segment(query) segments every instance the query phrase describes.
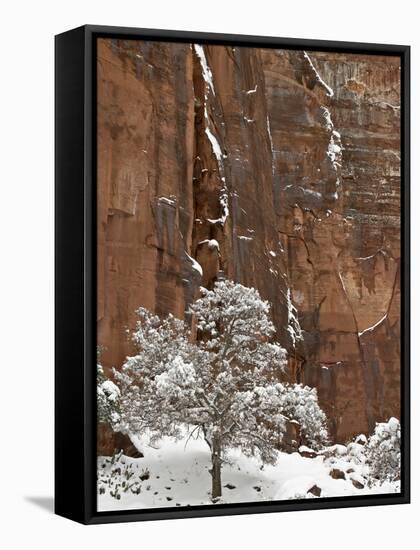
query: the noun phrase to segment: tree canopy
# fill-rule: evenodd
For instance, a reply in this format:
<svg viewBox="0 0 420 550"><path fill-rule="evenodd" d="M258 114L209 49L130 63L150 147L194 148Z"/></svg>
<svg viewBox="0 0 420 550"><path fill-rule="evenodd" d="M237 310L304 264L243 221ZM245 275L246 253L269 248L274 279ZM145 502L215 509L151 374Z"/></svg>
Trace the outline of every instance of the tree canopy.
<svg viewBox="0 0 420 550"><path fill-rule="evenodd" d="M273 339L275 330L270 318L270 303L261 299L257 290L230 281L216 282L213 290L202 289L202 296L188 308L197 332L191 330L187 323L170 315L163 319L141 307L137 312L139 318L132 338L138 349L137 355L127 358L121 372L115 373L121 393L119 397L120 429L135 434L148 429L157 440L165 435L182 438L187 428L190 434L202 435L210 448L212 460L212 495L215 500L221 496L221 470L224 456L229 448L239 448L246 456L258 456L263 462L274 463L279 445L285 431L287 418L297 420L308 440L315 446L327 439L326 418L318 404L316 390L298 385L280 383L279 379L286 366L287 352Z"/></svg>

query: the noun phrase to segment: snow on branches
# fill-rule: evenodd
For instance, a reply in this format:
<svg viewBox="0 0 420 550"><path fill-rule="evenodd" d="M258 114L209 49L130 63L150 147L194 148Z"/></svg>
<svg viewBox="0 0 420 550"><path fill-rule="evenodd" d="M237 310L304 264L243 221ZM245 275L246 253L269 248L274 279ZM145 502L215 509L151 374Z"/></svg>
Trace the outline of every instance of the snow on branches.
<svg viewBox="0 0 420 550"><path fill-rule="evenodd" d="M120 420L119 409L119 405L120 391L117 385L105 377L103 367L99 364L97 364L97 404L98 422L107 422L115 429Z"/></svg>
<svg viewBox="0 0 420 550"><path fill-rule="evenodd" d="M216 282L213 290L202 289L202 297L192 304L188 312L194 319L197 332L196 339L187 324L171 315L162 320L142 307L137 311L139 318L133 337L139 354L128 358L120 373L115 373L121 392L119 403L121 414L119 429L133 433L139 433L147 429L154 433L156 441L164 436L183 437L182 426L189 426L191 433L201 434L209 446L212 457L212 495L215 500L221 496L221 470L223 458L229 448L239 448L247 456L258 456L265 462L275 463L277 450L288 418L297 420L311 443L315 445L327 438L325 415L318 406L316 391L302 386L279 384L279 377L286 365L286 351L277 343L272 341L275 331L269 316L271 304L261 299L257 290L228 281Z"/></svg>
<svg viewBox="0 0 420 550"><path fill-rule="evenodd" d="M281 386L281 401L282 413L286 418L298 422L300 429L300 434L305 442L314 449L317 450L325 446L329 439L326 416L319 406L317 392L316 388L312 388L298 384L286 384Z"/></svg>

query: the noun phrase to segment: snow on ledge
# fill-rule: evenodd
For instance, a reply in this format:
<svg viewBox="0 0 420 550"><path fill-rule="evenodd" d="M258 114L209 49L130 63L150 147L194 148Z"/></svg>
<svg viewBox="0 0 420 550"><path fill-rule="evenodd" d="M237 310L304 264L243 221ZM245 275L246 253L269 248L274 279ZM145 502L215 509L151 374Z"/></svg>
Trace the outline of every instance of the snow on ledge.
<svg viewBox="0 0 420 550"><path fill-rule="evenodd" d="M368 332L370 332L372 331L385 321L387 317L387 314L385 314L379 321L370 327L369 327L358 333L359 337Z"/></svg>
<svg viewBox="0 0 420 550"><path fill-rule="evenodd" d="M205 131L205 132L211 144L213 152L217 160L219 165L219 169L221 168L221 164L222 162L223 156L219 143L214 135L211 131L207 125Z"/></svg>
<svg viewBox="0 0 420 550"><path fill-rule="evenodd" d="M248 241L252 241L253 239L253 237L250 237L242 235L237 235L237 238L240 240Z"/></svg>
<svg viewBox="0 0 420 550"><path fill-rule="evenodd" d="M203 274L203 270L200 264L186 252L185 253L187 257L191 262L192 264L192 268L199 273L202 278Z"/></svg>
<svg viewBox="0 0 420 550"><path fill-rule="evenodd" d="M321 77L312 62L309 56L305 50L303 54L309 63L315 75L318 82L323 86L327 93L328 97L332 97L334 96L334 92L325 82Z"/></svg>
<svg viewBox="0 0 420 550"><path fill-rule="evenodd" d="M253 94L257 92L258 84L257 84L254 86L256 87L247 91L246 92L247 95Z"/></svg>
<svg viewBox="0 0 420 550"><path fill-rule="evenodd" d="M219 242L215 239L206 239L202 241L201 241L197 244L201 245L202 244L207 244L207 245L210 250L214 250L215 249L219 250Z"/></svg>
<svg viewBox="0 0 420 550"><path fill-rule="evenodd" d="M212 224L216 224L219 223L223 225L224 225L229 215L229 208L228 199L227 188L224 186L221 191L221 193L219 197L219 202L221 206L222 210L222 216L216 219L212 219L208 218L207 221ZM222 180L224 179L223 177Z"/></svg>
<svg viewBox="0 0 420 550"><path fill-rule="evenodd" d="M167 197L162 196L161 198L160 196L158 200L160 204L161 203L167 204L171 206L175 206L176 204L176 200L171 199Z"/></svg>
<svg viewBox="0 0 420 550"><path fill-rule="evenodd" d="M209 86L214 96L215 92L213 82L213 77L212 72L210 68L207 63L206 57L202 46L198 44L194 44L194 49L200 61L202 69L203 77L206 82Z"/></svg>

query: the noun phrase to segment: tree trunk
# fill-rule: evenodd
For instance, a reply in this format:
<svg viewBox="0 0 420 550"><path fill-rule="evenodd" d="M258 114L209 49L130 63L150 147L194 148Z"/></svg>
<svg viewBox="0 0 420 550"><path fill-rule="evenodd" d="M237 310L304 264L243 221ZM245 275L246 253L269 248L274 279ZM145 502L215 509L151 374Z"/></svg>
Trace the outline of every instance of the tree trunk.
<svg viewBox="0 0 420 550"><path fill-rule="evenodd" d="M210 471L212 478L212 499L215 500L222 496L221 475L221 466L222 462L221 457L221 448L220 439L218 436L214 436L212 443L212 468Z"/></svg>

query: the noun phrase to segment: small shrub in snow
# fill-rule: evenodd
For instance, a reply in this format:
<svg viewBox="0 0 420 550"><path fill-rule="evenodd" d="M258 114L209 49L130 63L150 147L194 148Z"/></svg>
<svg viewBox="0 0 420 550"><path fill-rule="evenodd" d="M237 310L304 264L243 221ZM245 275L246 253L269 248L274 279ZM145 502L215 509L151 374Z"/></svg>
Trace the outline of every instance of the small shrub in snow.
<svg viewBox="0 0 420 550"><path fill-rule="evenodd" d="M352 442L347 445L347 455L352 458L354 458L360 461L365 452L364 446L356 442Z"/></svg>
<svg viewBox="0 0 420 550"><path fill-rule="evenodd" d="M320 408L317 396L317 389L299 384L284 384L279 391L282 396L282 400L281 411L287 419L297 421L300 427L300 433L302 440L316 450L322 448L328 441L327 419L324 413Z"/></svg>
<svg viewBox="0 0 420 550"><path fill-rule="evenodd" d="M190 436L202 434L211 451L212 496L215 500L221 496L221 468L229 448L239 448L247 456L257 455L263 462L274 463L277 457L276 449L284 433L287 419L298 420L309 444L317 446L326 439L325 416L318 405L316 391L304 386L278 383L279 376L286 366L286 351L277 343L272 341L275 330L269 316L270 304L262 300L257 290L228 281L215 283L214 290L202 289L202 297L192 304L189 311L195 321L199 336L195 342L187 324L171 315L163 320L143 308L138 309L139 320L132 338L139 349L137 356L128 358L117 378L121 392L119 403L121 413L120 429L134 433L140 433L147 429L154 432L156 441L165 435L179 438L183 436L182 425L190 426Z"/></svg>
<svg viewBox="0 0 420 550"><path fill-rule="evenodd" d="M100 495L108 494L119 501L123 493L140 494L141 490L142 481L149 478L149 472L144 470L140 472L132 463L126 463L121 450L110 458L106 458L99 464L98 471L97 488Z"/></svg>
<svg viewBox="0 0 420 550"><path fill-rule="evenodd" d="M369 438L365 448L366 462L369 466L370 474L370 484L377 482L392 481L396 481L400 479L401 460L401 431L400 422L395 418L390 418L388 422L377 424L373 435Z"/></svg>

